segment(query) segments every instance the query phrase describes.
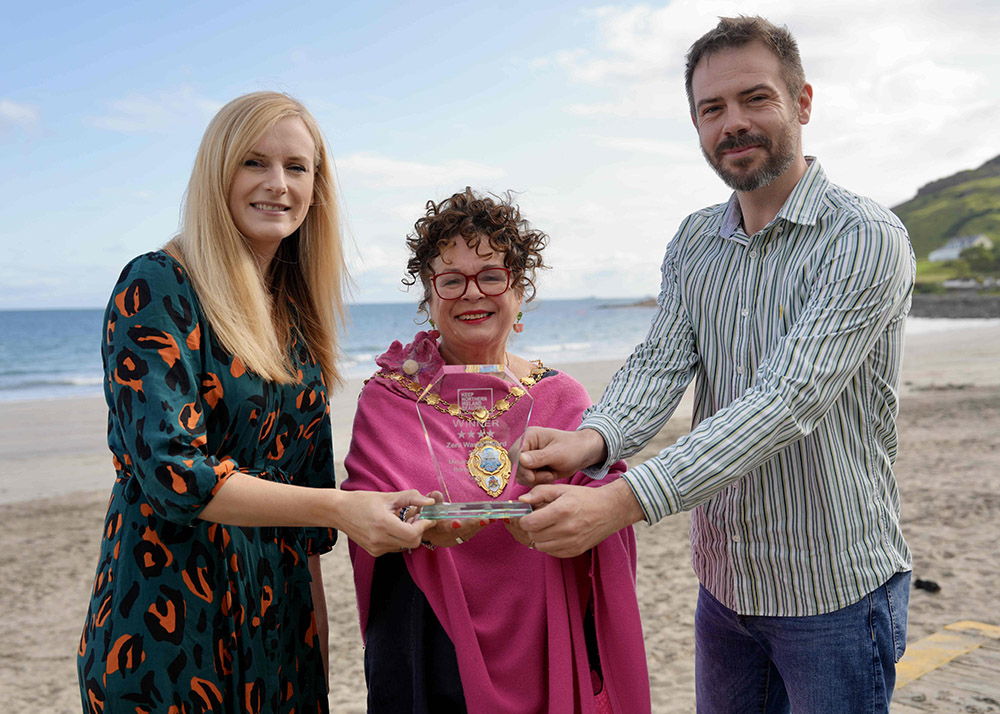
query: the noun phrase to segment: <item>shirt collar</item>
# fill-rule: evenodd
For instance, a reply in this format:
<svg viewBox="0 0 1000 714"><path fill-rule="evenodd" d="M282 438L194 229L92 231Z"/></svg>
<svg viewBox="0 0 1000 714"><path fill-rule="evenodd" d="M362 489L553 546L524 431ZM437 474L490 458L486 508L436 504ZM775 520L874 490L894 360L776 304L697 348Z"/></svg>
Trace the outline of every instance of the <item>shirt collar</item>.
<svg viewBox="0 0 1000 714"><path fill-rule="evenodd" d="M822 205L822 198L829 183L824 171L815 157L806 156L807 170L796 185L777 214L776 218L803 225L815 225ZM742 212L735 191L727 203L720 226L719 233L720 238L735 240L742 243L746 242L741 230Z"/></svg>

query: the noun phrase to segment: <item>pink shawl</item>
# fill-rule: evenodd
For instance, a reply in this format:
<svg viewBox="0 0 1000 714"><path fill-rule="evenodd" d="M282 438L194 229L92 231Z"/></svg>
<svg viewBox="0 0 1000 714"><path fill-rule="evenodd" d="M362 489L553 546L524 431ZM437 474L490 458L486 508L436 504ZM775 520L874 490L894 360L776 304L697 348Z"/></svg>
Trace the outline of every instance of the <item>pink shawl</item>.
<svg viewBox="0 0 1000 714"><path fill-rule="evenodd" d="M595 706L583 628L587 600L592 600L601 666L613 711L619 714L640 714L651 710L648 674L635 587L636 555L633 529L622 530L575 559L558 559L520 545L500 522L492 523L463 545L433 550L420 548L404 556L407 568L455 646L469 713L498 714L544 711L556 714L595 713ZM440 488L426 451L414 404L416 395L395 380L376 376L362 390L355 419L344 489L389 491L415 488L424 493ZM580 383L560 372L541 380L529 390L534 402L530 424L565 429L576 429L590 400ZM415 380L426 386L443 363L434 340L420 332L406 348L397 341L377 361L383 372L403 373L402 362L412 358L421 368ZM349 546L354 569L361 632L366 629L375 559L351 542ZM502 498L515 498L527 490L512 481ZM577 473L571 483L600 485ZM605 481L618 477L626 466L620 462Z"/></svg>

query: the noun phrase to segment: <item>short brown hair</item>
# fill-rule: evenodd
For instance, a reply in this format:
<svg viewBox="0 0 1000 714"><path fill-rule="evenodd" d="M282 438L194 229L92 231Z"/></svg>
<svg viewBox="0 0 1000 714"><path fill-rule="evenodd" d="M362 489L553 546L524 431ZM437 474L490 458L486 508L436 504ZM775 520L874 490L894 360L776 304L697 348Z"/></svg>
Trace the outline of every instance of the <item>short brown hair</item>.
<svg viewBox="0 0 1000 714"><path fill-rule="evenodd" d="M523 219L509 192L502 196L479 196L468 187L463 191L436 203L432 200L427 202L425 215L416 221L413 233L407 236L406 242L411 254L407 264L407 277L401 281L411 287L419 279L424 289L419 305L420 310L425 310L431 294L430 279L433 274L431 263L461 236L470 248L478 249L484 237L492 251L504 254L504 265L511 271L511 287L522 295L527 302L534 298L535 290L534 280L537 270L546 268L541 253L549 240L546 234L531 227L527 220Z"/></svg>
<svg viewBox="0 0 1000 714"><path fill-rule="evenodd" d="M727 49L743 47L754 42L760 42L778 58L782 71L782 77L792 98L798 97L805 83L805 76L797 43L786 26L777 26L760 16L741 16L735 18L721 17L717 26L693 43L686 56L685 85L690 110L693 116L695 110L692 83L695 68L703 57Z"/></svg>

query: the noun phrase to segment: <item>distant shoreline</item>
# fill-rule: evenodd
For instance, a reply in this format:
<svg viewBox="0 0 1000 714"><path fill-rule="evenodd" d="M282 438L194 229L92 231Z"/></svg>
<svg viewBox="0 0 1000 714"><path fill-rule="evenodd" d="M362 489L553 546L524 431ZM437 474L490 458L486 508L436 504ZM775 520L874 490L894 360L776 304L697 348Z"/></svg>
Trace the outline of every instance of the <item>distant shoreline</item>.
<svg viewBox="0 0 1000 714"><path fill-rule="evenodd" d="M910 316L926 318L1000 318L1000 295L983 295L972 292L953 292L940 294L914 294Z"/></svg>
<svg viewBox="0 0 1000 714"><path fill-rule="evenodd" d="M966 319L1000 318L1000 295L984 295L973 293L956 292L941 294L914 294L910 313L910 317L931 318ZM650 297L632 303L600 305L597 309L626 308L646 308L657 307L656 298Z"/></svg>

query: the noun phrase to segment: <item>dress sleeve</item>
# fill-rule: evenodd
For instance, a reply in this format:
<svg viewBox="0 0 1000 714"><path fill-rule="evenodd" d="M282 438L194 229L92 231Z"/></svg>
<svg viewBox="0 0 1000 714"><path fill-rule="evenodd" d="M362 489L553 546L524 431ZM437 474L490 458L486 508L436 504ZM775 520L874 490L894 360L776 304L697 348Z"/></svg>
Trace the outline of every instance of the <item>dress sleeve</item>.
<svg viewBox="0 0 1000 714"><path fill-rule="evenodd" d="M107 309L104 340L102 352L108 401L112 414L109 439L121 445L121 453L115 453L123 471L138 482L151 507L164 518L180 524L191 524L238 465L232 459L220 459L206 452L206 428L202 393L213 395L211 375L205 373L201 322L194 293L180 265L161 252L135 258L122 272Z"/></svg>

